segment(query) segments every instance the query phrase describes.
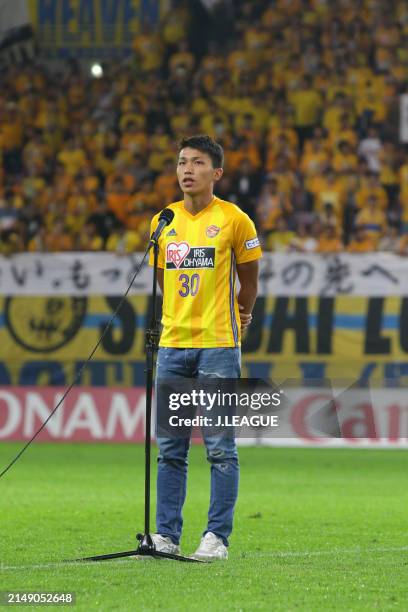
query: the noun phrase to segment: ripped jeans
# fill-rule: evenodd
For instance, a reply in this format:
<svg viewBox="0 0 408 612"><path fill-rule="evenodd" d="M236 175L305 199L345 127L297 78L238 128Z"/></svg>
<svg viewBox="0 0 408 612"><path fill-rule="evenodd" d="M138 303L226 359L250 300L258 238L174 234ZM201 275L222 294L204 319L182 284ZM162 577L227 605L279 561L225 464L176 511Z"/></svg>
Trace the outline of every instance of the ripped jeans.
<svg viewBox="0 0 408 612"><path fill-rule="evenodd" d="M186 495L187 471L188 463L187 459L190 443L190 438L181 438L177 439L158 437L157 442L159 449L158 461L156 525L157 533L170 537L175 544L179 544L183 523L182 510ZM222 539L226 547L232 529L234 509L238 493L239 471L238 455L234 438L231 434L206 436L203 432L208 461L211 465L211 489L207 528L202 533L212 532ZM180 349L161 347L158 352L156 371L156 383L162 378L203 378L208 377L239 378L241 368L240 348Z"/></svg>

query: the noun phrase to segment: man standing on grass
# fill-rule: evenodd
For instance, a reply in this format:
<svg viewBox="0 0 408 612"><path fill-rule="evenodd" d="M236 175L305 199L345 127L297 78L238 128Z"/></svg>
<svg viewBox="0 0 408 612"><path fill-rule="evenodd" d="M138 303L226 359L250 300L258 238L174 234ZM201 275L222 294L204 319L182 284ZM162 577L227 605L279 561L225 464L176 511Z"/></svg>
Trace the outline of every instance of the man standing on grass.
<svg viewBox="0 0 408 612"><path fill-rule="evenodd" d="M223 148L208 136L199 135L186 138L181 142L176 175L185 198L168 206L174 213L174 219L159 238L158 281L163 294L163 329L159 345L156 373L156 385L161 379L218 377L239 379L241 366L240 343L241 331L249 325L257 293L258 261L262 255L254 224L240 208L213 195L214 184L223 174ZM211 465L211 495L207 526L194 557L204 560L227 559L228 536L232 530L234 508L238 492L239 466L235 440L231 434L209 435L202 431L208 460ZM180 554L179 544L182 528L182 509L186 495L187 461L190 439L158 437L159 454L158 459L156 533L152 537L157 550L175 554ZM157 228L159 214L152 219L151 232ZM238 299L235 292L236 271L240 282ZM157 408L159 415L161 408L159 401ZM154 261L151 251L150 264Z"/></svg>

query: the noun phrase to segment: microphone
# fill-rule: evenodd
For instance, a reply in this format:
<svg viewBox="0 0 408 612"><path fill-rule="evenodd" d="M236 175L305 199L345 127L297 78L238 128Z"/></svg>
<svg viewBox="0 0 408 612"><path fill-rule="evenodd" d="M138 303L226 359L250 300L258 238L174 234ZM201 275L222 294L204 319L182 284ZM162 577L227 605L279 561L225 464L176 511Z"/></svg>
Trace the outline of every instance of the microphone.
<svg viewBox="0 0 408 612"><path fill-rule="evenodd" d="M159 217L159 222L155 230L152 234L150 240L150 246L159 239L160 236L165 227L171 223L174 217L174 211L166 207L161 213Z"/></svg>

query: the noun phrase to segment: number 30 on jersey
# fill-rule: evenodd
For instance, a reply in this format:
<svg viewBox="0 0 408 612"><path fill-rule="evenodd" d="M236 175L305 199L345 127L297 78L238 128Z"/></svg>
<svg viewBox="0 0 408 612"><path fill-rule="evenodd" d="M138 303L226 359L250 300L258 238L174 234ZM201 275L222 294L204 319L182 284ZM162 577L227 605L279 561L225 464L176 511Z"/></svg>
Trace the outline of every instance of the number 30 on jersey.
<svg viewBox="0 0 408 612"><path fill-rule="evenodd" d="M180 297L186 297L190 295L194 297L197 293L199 288L200 280L200 275L197 273L192 274L191 277L184 273L179 276L179 280L181 284L179 291Z"/></svg>

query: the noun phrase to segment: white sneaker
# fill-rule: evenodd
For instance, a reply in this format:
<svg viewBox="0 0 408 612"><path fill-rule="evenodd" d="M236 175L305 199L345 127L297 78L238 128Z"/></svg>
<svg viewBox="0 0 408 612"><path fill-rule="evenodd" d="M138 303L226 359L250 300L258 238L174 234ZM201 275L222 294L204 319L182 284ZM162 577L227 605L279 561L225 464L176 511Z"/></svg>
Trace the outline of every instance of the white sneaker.
<svg viewBox="0 0 408 612"><path fill-rule="evenodd" d="M202 538L199 546L195 553L191 556L194 558L205 561L212 561L220 559L228 559L228 552L227 548L224 544L222 539L218 537L212 532L207 532L203 538Z"/></svg>
<svg viewBox="0 0 408 612"><path fill-rule="evenodd" d="M171 538L157 534L152 534L151 536L156 549L158 551L171 554L175 554L180 555L180 546L173 543Z"/></svg>

